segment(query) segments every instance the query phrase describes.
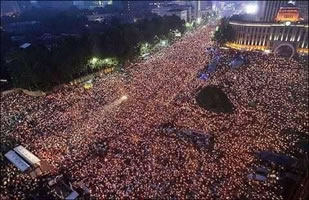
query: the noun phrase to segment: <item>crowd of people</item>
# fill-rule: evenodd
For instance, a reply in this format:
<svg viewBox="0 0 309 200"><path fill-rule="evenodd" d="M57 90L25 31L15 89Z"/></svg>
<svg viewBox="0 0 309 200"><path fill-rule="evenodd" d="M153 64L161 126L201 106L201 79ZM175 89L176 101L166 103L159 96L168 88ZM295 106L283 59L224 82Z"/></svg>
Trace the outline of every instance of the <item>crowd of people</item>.
<svg viewBox="0 0 309 200"><path fill-rule="evenodd" d="M93 88L86 90L80 85L65 85L60 87L43 97L32 97L21 94L11 94L1 97L1 135L6 145L22 144L41 159L46 161L56 169L51 174L58 174L64 172L72 177L73 184L82 180L91 191L91 196L98 199L118 197L156 198L237 199L283 199L281 186L275 177L263 182L248 180L247 175L262 163L253 155L255 151L267 150L292 156L296 154L295 144L301 139L301 135L288 133L288 129L308 134L308 68L298 61L276 58L272 55L263 55L259 52L242 52L250 62L238 69L231 70L230 63L238 52L230 49L220 49L220 61L216 68L206 81L198 79L195 74L213 59L204 49L213 45L210 34L214 27L202 27L195 32L182 37L179 41L144 60L137 63L129 63L124 73L115 73L106 77L98 77L93 82ZM39 187L36 180L32 180L8 163L1 168L0 199L25 199L32 187ZM218 114L200 108L195 101L195 96L200 88L209 85L220 86L235 106L234 112L230 114ZM200 151L190 142L184 142L174 137L168 137L155 127L165 123L172 123L177 126L209 133L214 137L214 146L212 151ZM99 141L104 141L104 148L108 150L102 155L95 154L92 147ZM127 99L117 104L113 103L125 95ZM16 143L10 144L11 138Z"/></svg>

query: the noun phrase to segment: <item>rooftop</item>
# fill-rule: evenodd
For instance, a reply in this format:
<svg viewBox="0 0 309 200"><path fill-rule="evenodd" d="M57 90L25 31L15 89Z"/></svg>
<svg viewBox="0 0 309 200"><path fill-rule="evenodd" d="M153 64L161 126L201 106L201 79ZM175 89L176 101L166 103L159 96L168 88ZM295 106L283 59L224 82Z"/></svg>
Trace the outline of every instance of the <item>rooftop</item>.
<svg viewBox="0 0 309 200"><path fill-rule="evenodd" d="M32 45L29 43L25 43L21 45L18 47L25 49L29 47L30 46Z"/></svg>

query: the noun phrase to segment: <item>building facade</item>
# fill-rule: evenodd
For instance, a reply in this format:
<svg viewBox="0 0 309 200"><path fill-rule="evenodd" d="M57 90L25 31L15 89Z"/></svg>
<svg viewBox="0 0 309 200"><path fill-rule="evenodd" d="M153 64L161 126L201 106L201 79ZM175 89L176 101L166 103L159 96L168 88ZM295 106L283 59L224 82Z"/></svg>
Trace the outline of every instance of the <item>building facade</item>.
<svg viewBox="0 0 309 200"><path fill-rule="evenodd" d="M279 48L283 46L291 47L290 48L293 52L292 57L295 53L308 54L308 22L306 22L300 18L300 9L293 4L288 3L284 1L264 1L258 3L271 6L263 9L266 9L260 12L264 13L264 16L260 17L258 21L231 21L229 22L235 32L235 36L234 41L227 44L227 46L234 48L248 50L265 50L276 53ZM259 12L257 16L262 15Z"/></svg>
<svg viewBox="0 0 309 200"><path fill-rule="evenodd" d="M158 8L152 9L152 13L156 14L160 16L172 16L174 15L179 17L180 19L185 21L186 23L189 19L188 13L186 9L176 8L165 7L163 8Z"/></svg>
<svg viewBox="0 0 309 200"><path fill-rule="evenodd" d="M191 22L194 18L195 20L195 14L193 10L192 12L192 5L184 1L178 3L177 4L172 2L173 3L160 4L162 5L157 6L151 10L151 12L160 16L170 16L175 15L186 22Z"/></svg>
<svg viewBox="0 0 309 200"><path fill-rule="evenodd" d="M300 15L299 8L294 6L290 7L282 7L280 8L278 13L275 19L276 22L287 21L293 22L297 22L301 20Z"/></svg>
<svg viewBox="0 0 309 200"><path fill-rule="evenodd" d="M293 47L294 51L300 53L308 53L308 24L304 23L303 24L295 23L278 23L256 22L230 22L236 34L234 42L227 45L238 49L259 50L266 50L275 51L276 48L283 45L287 45Z"/></svg>

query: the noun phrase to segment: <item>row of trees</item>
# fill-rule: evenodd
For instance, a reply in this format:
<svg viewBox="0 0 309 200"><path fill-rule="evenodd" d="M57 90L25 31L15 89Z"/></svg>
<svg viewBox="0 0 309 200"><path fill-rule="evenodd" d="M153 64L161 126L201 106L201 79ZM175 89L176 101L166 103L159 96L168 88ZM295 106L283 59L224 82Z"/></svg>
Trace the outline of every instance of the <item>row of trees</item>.
<svg viewBox="0 0 309 200"><path fill-rule="evenodd" d="M36 90L36 89L47 90L55 85L60 84L94 71L108 67L108 62L96 62L99 63L104 63L100 66L91 64L94 57L102 60L112 58L117 59L119 63L123 63L130 59L132 59L139 55L141 46L145 43L154 44L157 38L161 38L170 39L172 30L177 30L182 33L185 31L184 22L175 16L158 17L149 20L145 20L132 24L122 24L115 22L113 26L107 31L103 33L98 33L84 34L80 37L70 37L60 41L58 45L49 49L42 45L34 45L25 49L18 49L12 57L15 58L9 63L5 63L5 69L7 69L11 77L14 86L24 88Z"/></svg>
<svg viewBox="0 0 309 200"><path fill-rule="evenodd" d="M121 24L114 26L103 34L95 34L94 38L95 40L94 45L95 55L101 57L118 57L122 61L135 57L139 52L141 45L144 43L154 44L154 43L158 42L158 38L163 39L171 39L172 35L170 35L172 30L177 30L183 33L185 29L184 26L184 22L175 16L171 16L159 17L159 16L149 20L143 20L138 23L134 24Z"/></svg>
<svg viewBox="0 0 309 200"><path fill-rule="evenodd" d="M17 87L35 89L47 89L53 86L53 85L68 81L75 77L79 76L85 70L83 66L90 57L91 49L89 43L89 39L86 35L81 38L68 38L59 45L50 50L43 45L33 46L26 49L20 49L15 52L13 56L13 60L10 63L6 64L14 86Z"/></svg>

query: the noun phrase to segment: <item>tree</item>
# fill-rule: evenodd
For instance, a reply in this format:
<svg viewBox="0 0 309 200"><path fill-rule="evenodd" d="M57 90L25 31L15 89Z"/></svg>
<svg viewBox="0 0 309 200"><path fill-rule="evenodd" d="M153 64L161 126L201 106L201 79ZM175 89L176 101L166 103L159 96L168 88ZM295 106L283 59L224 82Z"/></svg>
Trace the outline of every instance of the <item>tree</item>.
<svg viewBox="0 0 309 200"><path fill-rule="evenodd" d="M143 35L137 27L133 25L129 24L123 26L123 30L124 46L126 50L125 51L123 57L126 59L131 59L138 54L138 43L143 40Z"/></svg>
<svg viewBox="0 0 309 200"><path fill-rule="evenodd" d="M226 18L222 18L220 22L220 25L217 31L215 32L214 37L213 39L220 45L222 45L226 43L227 42L233 41L235 37L235 32L232 27L229 23L229 20Z"/></svg>
<svg viewBox="0 0 309 200"><path fill-rule="evenodd" d="M82 35L81 37L67 37L59 41L56 46L48 49L43 46L32 45L26 49L18 49L13 57L14 59L8 67L10 73L15 87L35 89L48 89L57 84L64 83L93 71L108 66L107 62L112 60L123 63L140 55L140 49L142 44L149 44L149 47L157 43L164 38L173 37L172 33L177 30L182 33L184 32L184 22L178 16L167 16L163 17L157 16L150 20L143 20L137 23L129 24L114 23L103 33L94 33ZM73 9L69 12L60 12L56 15L61 16L61 25L55 25L56 32L60 30L65 26L72 29L72 26L79 26L79 22L76 24L72 21L79 11ZM94 58L98 59L97 67L93 67L90 62ZM48 16L43 23L49 24L50 19ZM33 17L29 12L29 19Z"/></svg>
<svg viewBox="0 0 309 200"><path fill-rule="evenodd" d="M27 89L46 89L50 87L52 82L51 75L51 70L52 68L50 64L50 52L43 46L37 46L35 47L29 47L26 49L20 49L16 51L14 57L15 59L10 63L8 68L11 75L13 84L15 87L19 87Z"/></svg>
<svg viewBox="0 0 309 200"><path fill-rule="evenodd" d="M85 35L80 38L76 38L72 37L67 38L58 46L52 50L52 56L51 61L53 65L53 71L57 77L57 82L66 82L71 80L74 78L78 77L87 71L87 63L91 56L91 48L92 44L87 35Z"/></svg>
<svg viewBox="0 0 309 200"><path fill-rule="evenodd" d="M3 59L1 59L0 72L0 79L2 79L9 80L10 78L10 77L6 63Z"/></svg>

